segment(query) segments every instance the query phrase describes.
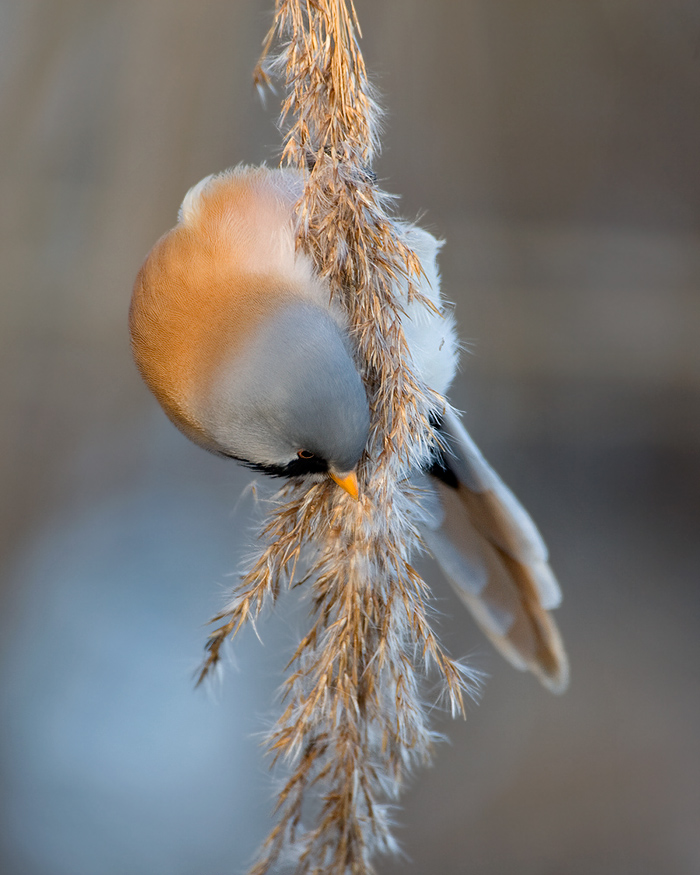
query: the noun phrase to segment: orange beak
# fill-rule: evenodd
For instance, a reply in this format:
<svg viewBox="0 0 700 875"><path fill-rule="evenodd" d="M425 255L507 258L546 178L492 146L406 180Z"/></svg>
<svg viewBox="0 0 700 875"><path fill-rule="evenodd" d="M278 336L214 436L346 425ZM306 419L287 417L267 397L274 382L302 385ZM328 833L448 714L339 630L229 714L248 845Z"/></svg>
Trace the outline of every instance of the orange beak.
<svg viewBox="0 0 700 875"><path fill-rule="evenodd" d="M333 481L334 481L355 500L359 500L359 487L356 472L352 471L348 473L336 473L330 470L329 475Z"/></svg>

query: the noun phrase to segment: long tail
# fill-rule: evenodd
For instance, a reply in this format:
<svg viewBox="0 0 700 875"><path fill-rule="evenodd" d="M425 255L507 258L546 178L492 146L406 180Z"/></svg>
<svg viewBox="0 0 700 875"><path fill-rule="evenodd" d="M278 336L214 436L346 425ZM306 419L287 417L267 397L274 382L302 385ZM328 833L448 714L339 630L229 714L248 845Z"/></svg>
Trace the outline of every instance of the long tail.
<svg viewBox="0 0 700 875"><path fill-rule="evenodd" d="M448 410L439 425L439 433L445 445L428 473L440 505L435 522L425 533L426 543L459 596L496 648L517 668L532 671L549 690L562 693L568 685L568 663L559 632L547 610L557 607L561 599L559 586L548 564L547 549L530 516L485 460L455 414Z"/></svg>

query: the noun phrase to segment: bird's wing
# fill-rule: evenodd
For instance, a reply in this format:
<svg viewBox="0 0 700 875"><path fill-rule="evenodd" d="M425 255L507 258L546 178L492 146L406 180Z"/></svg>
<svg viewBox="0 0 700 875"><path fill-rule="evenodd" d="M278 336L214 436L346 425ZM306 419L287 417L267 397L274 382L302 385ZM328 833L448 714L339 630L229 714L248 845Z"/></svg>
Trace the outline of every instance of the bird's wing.
<svg viewBox="0 0 700 875"><path fill-rule="evenodd" d="M445 445L429 471L429 483L438 500L438 507L431 510L424 535L426 544L461 599L498 650L517 668L531 671L553 692L563 692L568 682L568 663L558 630L547 611L558 606L561 596L558 584L549 566L547 549L530 516L486 461L453 411L447 410L439 424L438 433Z"/></svg>

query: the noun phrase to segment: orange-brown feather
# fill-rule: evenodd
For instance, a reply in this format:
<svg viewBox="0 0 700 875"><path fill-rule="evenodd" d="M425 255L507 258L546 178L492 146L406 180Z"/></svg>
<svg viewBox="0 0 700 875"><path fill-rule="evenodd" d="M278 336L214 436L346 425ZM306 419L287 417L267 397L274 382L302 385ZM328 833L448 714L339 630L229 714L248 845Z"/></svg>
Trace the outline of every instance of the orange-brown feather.
<svg viewBox="0 0 700 875"><path fill-rule="evenodd" d="M206 395L214 374L223 361L244 354L246 343L255 333L256 326L290 298L308 297L311 283L304 263L294 257L290 209L262 173L245 182L233 175L212 181L179 224L160 239L149 254L136 279L130 312L130 325L134 355L141 374L170 417L194 439L206 445L207 441L197 419L197 401Z"/></svg>
<svg viewBox="0 0 700 875"><path fill-rule="evenodd" d="M514 557L518 547L518 541L508 524L508 517L494 493L488 491L481 493L472 491L461 482L456 489L434 479L444 511L444 519L441 528L445 536L457 547L466 547L472 555L476 549L480 554L478 558L486 571L486 583L478 594L468 591L457 581L453 581L457 592L497 648L517 667L530 669L552 690L558 692L565 688L568 677L568 665L558 629L550 615L542 606L539 593L530 566ZM508 617L513 619L506 623L501 634L496 631L490 617ZM478 538L478 545L474 541L474 532Z"/></svg>

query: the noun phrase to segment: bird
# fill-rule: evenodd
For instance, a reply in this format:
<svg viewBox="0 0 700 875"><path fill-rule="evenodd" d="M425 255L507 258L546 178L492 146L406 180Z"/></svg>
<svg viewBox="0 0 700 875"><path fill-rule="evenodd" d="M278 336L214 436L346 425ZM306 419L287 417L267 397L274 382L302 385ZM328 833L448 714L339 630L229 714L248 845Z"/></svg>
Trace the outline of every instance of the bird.
<svg viewBox="0 0 700 875"><path fill-rule="evenodd" d="M304 175L292 168L240 165L206 177L188 191L179 210L177 225L160 238L145 259L135 281L129 313L132 352L141 375L171 421L190 439L209 451L276 478L331 478L351 499L360 499L357 469L370 436L370 407L346 310L295 240L295 207L304 192ZM518 669L531 671L552 692L561 693L568 684L568 661L557 626L549 613L561 600L559 585L549 565L546 545L528 513L484 458L448 402L432 423L437 440L421 469L413 472L411 481L424 504L421 538L464 604L499 652ZM422 264L417 296L410 295L406 278L394 280L410 366L427 387L445 397L457 371L459 344L454 318L442 301L437 260L441 242L416 224L401 222L396 228Z"/></svg>

